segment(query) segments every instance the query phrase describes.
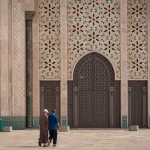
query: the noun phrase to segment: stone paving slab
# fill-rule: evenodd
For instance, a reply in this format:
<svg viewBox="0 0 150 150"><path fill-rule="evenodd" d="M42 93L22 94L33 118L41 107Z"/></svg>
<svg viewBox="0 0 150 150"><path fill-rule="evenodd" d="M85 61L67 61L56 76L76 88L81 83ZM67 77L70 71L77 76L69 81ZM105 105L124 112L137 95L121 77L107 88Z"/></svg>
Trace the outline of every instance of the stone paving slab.
<svg viewBox="0 0 150 150"><path fill-rule="evenodd" d="M38 147L38 141L39 131L37 130L20 130L9 132L0 132L0 150L40 150L44 149L65 150L150 150L150 129L141 129L138 131L131 131L120 129L79 129L77 130L72 130L68 132L59 132L58 135L58 142L57 147L52 147L52 145L49 147Z"/></svg>

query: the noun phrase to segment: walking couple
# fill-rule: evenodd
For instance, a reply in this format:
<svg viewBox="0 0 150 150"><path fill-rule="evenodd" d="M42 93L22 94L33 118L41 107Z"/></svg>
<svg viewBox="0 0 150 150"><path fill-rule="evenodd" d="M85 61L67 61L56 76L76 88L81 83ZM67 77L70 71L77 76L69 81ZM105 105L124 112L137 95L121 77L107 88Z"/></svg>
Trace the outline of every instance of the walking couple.
<svg viewBox="0 0 150 150"><path fill-rule="evenodd" d="M57 140L57 130L60 129L60 125L58 120L58 116L56 114L55 115L56 111L55 109L52 109L52 112L49 116L49 113L47 109L44 109L44 110L39 119L40 131L39 146L41 146L42 142L44 147L45 147L49 146L53 138L53 146L56 146ZM48 138L48 131L49 129L49 133L50 137L49 135L49 141Z"/></svg>

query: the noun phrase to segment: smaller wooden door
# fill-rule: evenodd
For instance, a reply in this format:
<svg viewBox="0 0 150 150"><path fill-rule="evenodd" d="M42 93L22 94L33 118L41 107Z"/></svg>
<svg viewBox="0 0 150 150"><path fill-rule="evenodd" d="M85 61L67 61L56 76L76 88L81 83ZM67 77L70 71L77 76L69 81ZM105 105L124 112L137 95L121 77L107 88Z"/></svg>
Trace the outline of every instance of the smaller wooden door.
<svg viewBox="0 0 150 150"><path fill-rule="evenodd" d="M147 127L147 81L129 81L129 89L128 87L129 95L129 104L128 102L129 106L129 125L139 125L139 127Z"/></svg>
<svg viewBox="0 0 150 150"><path fill-rule="evenodd" d="M48 109L51 114L52 110L53 109L55 108L56 109L56 113L59 117L60 115L60 82L58 81L40 81L40 113L42 113L44 109Z"/></svg>

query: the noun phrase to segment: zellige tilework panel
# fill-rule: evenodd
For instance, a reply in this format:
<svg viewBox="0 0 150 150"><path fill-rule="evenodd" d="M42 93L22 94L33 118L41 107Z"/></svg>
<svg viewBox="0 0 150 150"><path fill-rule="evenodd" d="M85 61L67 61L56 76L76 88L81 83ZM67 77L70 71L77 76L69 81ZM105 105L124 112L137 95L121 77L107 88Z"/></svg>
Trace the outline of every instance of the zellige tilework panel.
<svg viewBox="0 0 150 150"><path fill-rule="evenodd" d="M68 0L68 78L70 79L72 78L72 74L75 63L84 55L92 51L95 51L102 54L103 55L111 61L114 67L117 79L120 79L120 9L119 11L120 5L119 0L81 0Z"/></svg>
<svg viewBox="0 0 150 150"><path fill-rule="evenodd" d="M40 18L40 25L39 29L40 35L40 44L39 42L40 48L40 78L43 79L60 79L60 4L59 0L42 0L39 7L40 11L39 10Z"/></svg>
<svg viewBox="0 0 150 150"><path fill-rule="evenodd" d="M147 79L148 71L148 38L147 19L147 0L129 0L128 3L128 67L129 79Z"/></svg>

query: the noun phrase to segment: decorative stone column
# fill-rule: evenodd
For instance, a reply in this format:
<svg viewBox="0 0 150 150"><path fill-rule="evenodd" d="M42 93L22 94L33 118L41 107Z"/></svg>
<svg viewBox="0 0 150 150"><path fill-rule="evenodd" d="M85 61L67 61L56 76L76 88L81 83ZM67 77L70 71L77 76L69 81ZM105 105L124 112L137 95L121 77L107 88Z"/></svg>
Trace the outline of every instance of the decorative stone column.
<svg viewBox="0 0 150 150"><path fill-rule="evenodd" d="M29 128L33 127L33 78L32 74L33 70L32 57L32 21L34 13L33 11L27 11L26 13L25 11L26 27L26 115L27 127Z"/></svg>
<svg viewBox="0 0 150 150"><path fill-rule="evenodd" d="M148 2L147 8L148 7L147 9L148 13L147 11L148 17L148 126L150 129L150 0L146 1Z"/></svg>
<svg viewBox="0 0 150 150"><path fill-rule="evenodd" d="M78 105L77 107L77 102L78 98L77 100L78 96L78 89L79 88L75 87L73 89L73 126L76 127L78 126L78 120L77 116L78 110L77 111Z"/></svg>
<svg viewBox="0 0 150 150"><path fill-rule="evenodd" d="M128 61L127 56L127 0L120 0L120 25L121 41L121 119L122 117L121 122L121 127L126 128L128 127L128 78L127 61Z"/></svg>
<svg viewBox="0 0 150 150"><path fill-rule="evenodd" d="M67 131L68 129L68 108L67 103L68 105L67 98L67 0L60 0L60 32L61 38L60 40L61 44L60 42L61 47L60 45L61 55L61 86L60 84L61 88L61 121L62 131Z"/></svg>
<svg viewBox="0 0 150 150"><path fill-rule="evenodd" d="M113 127L114 125L114 109L113 111L114 107L113 104L114 106L114 87L110 87L109 92L109 111L110 115L109 113L110 119L110 127Z"/></svg>
<svg viewBox="0 0 150 150"><path fill-rule="evenodd" d="M142 119L143 117L143 123L142 121L143 127L146 127L147 125L147 120L145 116L147 116L147 107L146 109L147 105L147 87L143 87L142 91L142 95L143 107L142 105L143 109L143 114L141 115L143 115Z"/></svg>
<svg viewBox="0 0 150 150"><path fill-rule="evenodd" d="M1 5L0 14L0 115L3 116L8 116L10 115L9 108L9 74L9 56L12 56L9 53L9 19L9 0L0 0L0 7Z"/></svg>
<svg viewBox="0 0 150 150"><path fill-rule="evenodd" d="M128 104L129 108L128 117L128 124L129 126L132 125L131 122L131 99L132 87L129 87L128 90Z"/></svg>

